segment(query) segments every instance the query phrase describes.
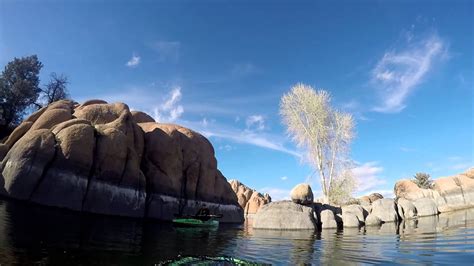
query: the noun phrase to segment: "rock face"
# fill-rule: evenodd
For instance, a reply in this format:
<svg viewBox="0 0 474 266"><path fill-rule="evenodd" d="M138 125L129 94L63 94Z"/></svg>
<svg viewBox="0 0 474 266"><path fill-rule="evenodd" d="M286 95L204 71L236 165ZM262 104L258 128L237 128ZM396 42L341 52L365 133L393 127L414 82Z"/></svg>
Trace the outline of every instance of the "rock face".
<svg viewBox="0 0 474 266"><path fill-rule="evenodd" d="M344 206L342 208L342 218L343 226L346 227L357 227L363 225L364 225L366 216L368 215L368 212L363 208L359 205L354 204L350 205Z"/></svg>
<svg viewBox="0 0 474 266"><path fill-rule="evenodd" d="M438 208L439 212L444 212L467 208L474 207L474 170L472 168L464 173L458 175L447 177L442 177L433 181L433 189L425 189L419 188L416 184L409 180L404 180L398 181L395 185L395 194L398 198L402 198L413 201L423 198L428 198L433 200Z"/></svg>
<svg viewBox="0 0 474 266"><path fill-rule="evenodd" d="M392 199L384 199L386 198L375 201L372 205L372 210L370 214L368 215L366 219L372 221L376 220L373 216L374 216L383 222L397 222L398 220L398 216L396 204L394 200Z"/></svg>
<svg viewBox="0 0 474 266"><path fill-rule="evenodd" d="M233 190L237 196L238 202L240 206L244 209L244 213L247 217L247 215L254 215L262 206L271 202L271 197L267 194L263 195L252 189L246 186L237 180L230 180L229 182Z"/></svg>
<svg viewBox="0 0 474 266"><path fill-rule="evenodd" d="M416 217L417 215L417 211L415 206L412 202L408 200L403 198L399 198L397 202L398 213L401 218L405 220L406 219L411 219Z"/></svg>
<svg viewBox="0 0 474 266"><path fill-rule="evenodd" d="M253 224L253 228L258 229L268 229L289 230L302 229L315 230L317 227L317 216L312 207L302 205L289 201L279 201L267 204L262 207L254 217Z"/></svg>
<svg viewBox="0 0 474 266"><path fill-rule="evenodd" d="M326 210L322 210L320 214L321 223L321 227L322 229L337 228L338 226L336 221L335 216L333 211L329 209L324 209Z"/></svg>
<svg viewBox="0 0 474 266"><path fill-rule="evenodd" d="M53 103L30 116L13 132L2 146L0 171L1 193L10 197L46 205L96 213L136 217L148 217L169 220L177 213L194 214L204 202L213 212L224 214L223 222L243 222L243 211L234 192L222 173L218 170L213 148L209 141L201 135L191 130L175 125L155 123L152 118L141 112L130 112L128 106L121 103L109 104L100 100L92 100L79 105L66 100Z"/></svg>
<svg viewBox="0 0 474 266"><path fill-rule="evenodd" d="M290 194L291 200L296 203L298 204L302 204L306 205L314 203L313 202L313 195L311 187L307 184L299 184L293 188Z"/></svg>
<svg viewBox="0 0 474 266"><path fill-rule="evenodd" d="M436 204L432 199L428 198L421 198L414 201L413 204L416 210L417 214L418 217L427 216L437 215L438 213L438 209Z"/></svg>

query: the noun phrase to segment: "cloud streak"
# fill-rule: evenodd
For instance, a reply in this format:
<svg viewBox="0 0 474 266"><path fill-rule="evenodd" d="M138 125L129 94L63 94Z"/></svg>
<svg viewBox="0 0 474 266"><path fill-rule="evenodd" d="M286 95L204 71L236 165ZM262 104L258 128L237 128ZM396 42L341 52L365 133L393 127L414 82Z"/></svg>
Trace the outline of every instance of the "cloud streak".
<svg viewBox="0 0 474 266"><path fill-rule="evenodd" d="M406 101L408 97L413 91L423 80L428 73L433 67L434 63L446 52L446 44L437 34L431 34L430 36L417 42L412 43L412 38L408 39L408 44L406 48L398 51L390 51L385 53L372 71L371 78L381 97L381 103L372 109L377 112L388 113L396 113L402 111L406 106Z"/></svg>

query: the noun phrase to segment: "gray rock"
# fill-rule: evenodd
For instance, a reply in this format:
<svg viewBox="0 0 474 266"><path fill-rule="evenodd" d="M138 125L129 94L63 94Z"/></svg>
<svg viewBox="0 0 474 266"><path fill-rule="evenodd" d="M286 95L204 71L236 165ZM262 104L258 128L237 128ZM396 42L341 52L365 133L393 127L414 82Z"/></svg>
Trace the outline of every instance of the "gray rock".
<svg viewBox="0 0 474 266"><path fill-rule="evenodd" d="M378 225L382 224L382 220L377 216L373 214L369 214L366 218L365 223L365 225L369 226Z"/></svg>
<svg viewBox="0 0 474 266"><path fill-rule="evenodd" d="M438 214L438 209L436 204L432 199L428 198L421 198L414 201L413 200L413 204L416 208L418 217L436 215Z"/></svg>
<svg viewBox="0 0 474 266"><path fill-rule="evenodd" d="M293 188L290 194L291 198L292 201L299 204L312 204L313 202L313 195L311 187L307 184L301 183L303 184L299 184Z"/></svg>
<svg viewBox="0 0 474 266"><path fill-rule="evenodd" d="M321 219L321 226L323 229L330 228L337 228L337 224L333 211L329 210L330 209L324 209L326 210L322 210L320 215Z"/></svg>
<svg viewBox="0 0 474 266"><path fill-rule="evenodd" d="M411 219L417 216L417 211L415 207L412 202L408 200L403 198L399 198L397 202L398 213L402 219Z"/></svg>
<svg viewBox="0 0 474 266"><path fill-rule="evenodd" d="M358 227L361 225L361 221L359 219L355 214L351 213L343 213L342 216L343 226L346 227Z"/></svg>
<svg viewBox="0 0 474 266"><path fill-rule="evenodd" d="M315 230L317 227L317 217L313 207L305 206L288 201L277 201L262 206L256 214L255 214L253 222L253 228L258 229L273 229L284 230L307 229Z"/></svg>
<svg viewBox="0 0 474 266"><path fill-rule="evenodd" d="M360 222L364 222L366 217L368 214L368 213L362 206L353 204L353 205L342 206L342 216L343 218L345 214L353 214L357 217ZM344 217L343 220L344 222Z"/></svg>
<svg viewBox="0 0 474 266"><path fill-rule="evenodd" d="M398 216L396 204L394 200L392 199L384 198L376 201L372 204L372 211L370 215L368 216L372 215L377 216L381 221L386 222L394 222L398 221Z"/></svg>

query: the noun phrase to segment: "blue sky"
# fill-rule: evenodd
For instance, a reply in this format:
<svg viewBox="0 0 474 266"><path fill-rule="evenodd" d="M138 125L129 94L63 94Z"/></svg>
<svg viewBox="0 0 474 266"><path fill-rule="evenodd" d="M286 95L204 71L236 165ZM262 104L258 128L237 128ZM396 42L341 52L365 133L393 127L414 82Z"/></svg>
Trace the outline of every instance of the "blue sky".
<svg viewBox="0 0 474 266"><path fill-rule="evenodd" d="M311 168L300 161L298 155L302 153L287 137L278 112L280 97L299 81L328 91L332 94L334 107L353 113L356 118L356 138L352 146L352 157L357 163L355 173L359 179L359 188L356 195L377 191L389 194L396 180L408 177L419 171L427 172L436 177L458 173L474 165L473 142L473 6L471 1L369 1L330 1L153 1L6 1L0 1L0 66L15 57L37 54L44 65L41 81L46 82L49 72L65 73L70 79L69 91L76 101L97 98L128 103L131 108L146 111L161 121L182 124L206 135L214 145L220 169L228 179L238 179L251 187L270 194L275 198L287 197L290 189L298 183L309 180L317 192L319 186Z"/></svg>

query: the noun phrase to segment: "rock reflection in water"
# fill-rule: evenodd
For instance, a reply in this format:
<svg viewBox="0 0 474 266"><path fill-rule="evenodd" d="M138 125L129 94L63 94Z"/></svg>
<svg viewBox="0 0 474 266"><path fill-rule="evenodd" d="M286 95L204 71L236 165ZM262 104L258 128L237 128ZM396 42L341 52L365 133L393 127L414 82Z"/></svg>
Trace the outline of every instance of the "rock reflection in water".
<svg viewBox="0 0 474 266"><path fill-rule="evenodd" d="M253 230L251 218L242 225L222 225L213 229L175 228L169 223L164 223L152 220L131 219L83 214L0 199L0 264L76 264L89 265L93 264L150 265L180 256L230 256L256 262L275 264L339 264L378 263L471 264L474 259L474 209L465 210L395 223L385 223L380 226L369 226L360 228L326 229L319 232L307 231Z"/></svg>

